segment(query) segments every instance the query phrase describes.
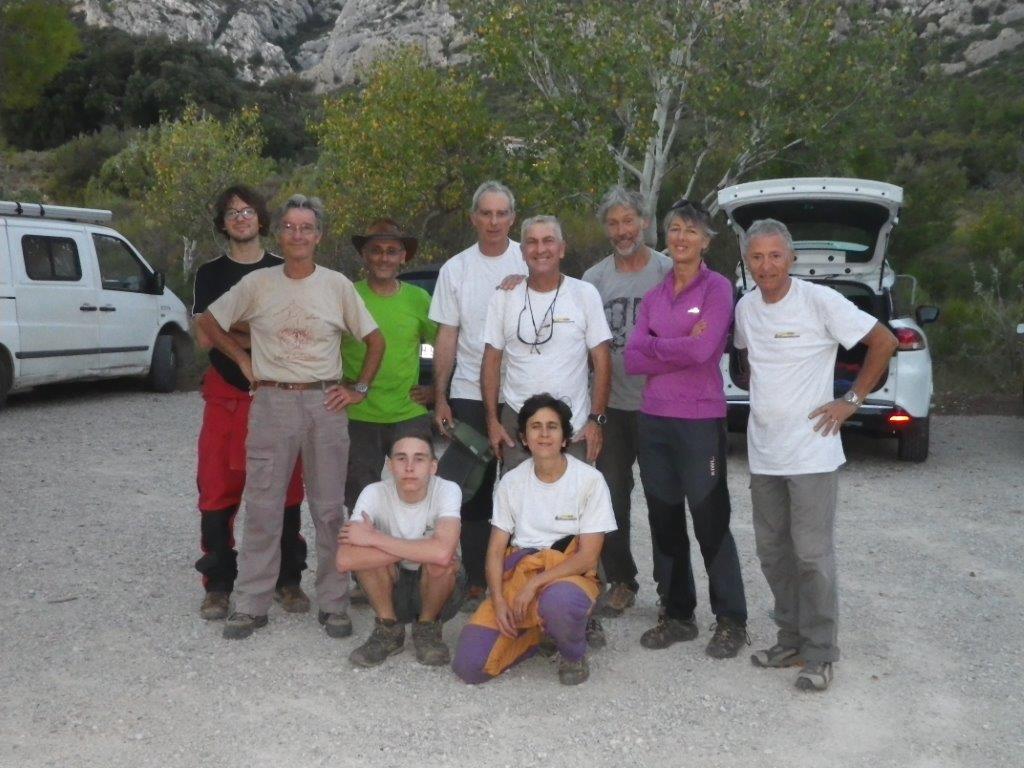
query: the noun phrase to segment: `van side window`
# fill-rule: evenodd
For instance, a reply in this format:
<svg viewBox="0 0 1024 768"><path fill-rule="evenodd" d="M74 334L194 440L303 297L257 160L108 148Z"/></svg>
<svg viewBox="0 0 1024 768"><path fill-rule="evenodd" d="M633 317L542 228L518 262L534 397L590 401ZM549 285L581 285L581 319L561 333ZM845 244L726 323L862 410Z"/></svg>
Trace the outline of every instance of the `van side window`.
<svg viewBox="0 0 1024 768"><path fill-rule="evenodd" d="M79 281L83 275L76 243L69 238L34 235L23 235L22 240L22 249L26 274L31 280L50 281Z"/></svg>
<svg viewBox="0 0 1024 768"><path fill-rule="evenodd" d="M98 234L92 234L97 255L103 289L136 292L144 292L148 286L150 273L139 261L123 241L114 237Z"/></svg>

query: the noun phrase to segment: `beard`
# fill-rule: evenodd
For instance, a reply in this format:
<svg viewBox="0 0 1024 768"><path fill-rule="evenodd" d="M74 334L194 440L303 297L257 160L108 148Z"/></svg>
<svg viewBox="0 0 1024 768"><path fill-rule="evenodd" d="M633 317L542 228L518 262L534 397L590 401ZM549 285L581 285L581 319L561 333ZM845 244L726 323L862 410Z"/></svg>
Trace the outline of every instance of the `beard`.
<svg viewBox="0 0 1024 768"><path fill-rule="evenodd" d="M228 235L228 239L235 244L244 245L250 243L255 240L258 239L259 235L258 231L250 236L241 238L236 236Z"/></svg>
<svg viewBox="0 0 1024 768"><path fill-rule="evenodd" d="M623 258L628 258L638 253L644 246L644 241L642 236L638 236L636 240L624 241L620 243L613 243L612 246L615 254Z"/></svg>

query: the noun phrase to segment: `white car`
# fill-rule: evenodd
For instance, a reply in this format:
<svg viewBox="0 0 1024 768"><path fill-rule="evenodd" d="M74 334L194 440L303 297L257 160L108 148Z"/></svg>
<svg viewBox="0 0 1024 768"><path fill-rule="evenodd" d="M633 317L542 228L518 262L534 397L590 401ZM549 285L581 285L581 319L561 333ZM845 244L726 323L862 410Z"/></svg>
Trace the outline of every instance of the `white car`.
<svg viewBox="0 0 1024 768"><path fill-rule="evenodd" d="M110 211L0 201L0 405L8 394L44 384L74 380L141 375L156 392L174 390L181 356L191 350L188 313L182 301L164 286L164 275L150 267L123 235L106 225L112 218Z"/></svg>
<svg viewBox="0 0 1024 768"><path fill-rule="evenodd" d="M785 222L793 237L797 259L791 271L792 276L830 286L891 329L900 343L886 373L855 415L846 422L843 430L855 430L882 437L897 437L899 459L920 462L927 458L929 446L929 419L933 392L932 361L922 326L938 319L939 308L923 305L910 314L916 282L908 276L896 276L886 257L890 235L899 218L904 193L900 187L877 181L842 178L793 178L749 182L720 190L717 201L739 239L754 220L770 218ZM736 352L730 348L721 361L731 429L744 430L749 409L749 395ZM841 396L850 387L864 359L866 347L858 344L852 351L839 348L835 370L835 396ZM741 259L737 269L737 288L739 296L756 288Z"/></svg>

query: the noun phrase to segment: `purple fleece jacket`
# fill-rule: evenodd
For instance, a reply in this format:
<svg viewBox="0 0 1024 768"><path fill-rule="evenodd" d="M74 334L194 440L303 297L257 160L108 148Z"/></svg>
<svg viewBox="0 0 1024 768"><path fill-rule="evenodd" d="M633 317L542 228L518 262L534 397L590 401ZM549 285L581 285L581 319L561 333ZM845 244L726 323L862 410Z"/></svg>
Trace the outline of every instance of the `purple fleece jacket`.
<svg viewBox="0 0 1024 768"><path fill-rule="evenodd" d="M702 263L698 276L681 294L674 296L674 273L670 272L662 283L648 292L642 300L634 331L628 340L623 356L627 373L647 375L641 411L649 415L689 419L723 418L727 413L720 364L733 318L733 288L728 280ZM708 324L702 336L690 337L691 330L701 318Z"/></svg>

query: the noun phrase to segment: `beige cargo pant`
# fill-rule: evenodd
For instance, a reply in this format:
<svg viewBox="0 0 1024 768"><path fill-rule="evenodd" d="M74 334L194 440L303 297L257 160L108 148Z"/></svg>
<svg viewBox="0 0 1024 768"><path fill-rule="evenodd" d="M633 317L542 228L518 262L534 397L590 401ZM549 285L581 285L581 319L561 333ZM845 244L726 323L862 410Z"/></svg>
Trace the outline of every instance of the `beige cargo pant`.
<svg viewBox="0 0 1024 768"><path fill-rule="evenodd" d="M333 412L324 408L324 391L259 388L254 396L249 417L242 541L238 558L238 572L234 592L236 611L256 616L265 615L271 604L279 570L284 498L296 459L301 454L306 495L315 531L317 567L315 580L316 600L319 610L331 613L347 610L349 577L338 573L335 563L338 533L343 522L343 505L349 449L348 420L345 411Z"/></svg>

